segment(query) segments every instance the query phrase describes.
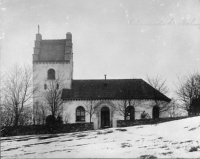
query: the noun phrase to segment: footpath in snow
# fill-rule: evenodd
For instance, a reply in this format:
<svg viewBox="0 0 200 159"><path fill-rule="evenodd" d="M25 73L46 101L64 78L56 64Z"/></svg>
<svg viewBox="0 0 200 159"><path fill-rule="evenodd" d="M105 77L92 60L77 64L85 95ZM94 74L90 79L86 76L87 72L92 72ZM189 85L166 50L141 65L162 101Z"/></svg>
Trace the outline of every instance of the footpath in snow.
<svg viewBox="0 0 200 159"><path fill-rule="evenodd" d="M74 133L63 134L16 136L12 137L1 137L1 157L6 158L14 157L17 158L145 158L145 156L150 156L160 158L200 158L200 117L193 117L190 118L153 125L138 126L121 128L113 128L101 130L80 132Z"/></svg>

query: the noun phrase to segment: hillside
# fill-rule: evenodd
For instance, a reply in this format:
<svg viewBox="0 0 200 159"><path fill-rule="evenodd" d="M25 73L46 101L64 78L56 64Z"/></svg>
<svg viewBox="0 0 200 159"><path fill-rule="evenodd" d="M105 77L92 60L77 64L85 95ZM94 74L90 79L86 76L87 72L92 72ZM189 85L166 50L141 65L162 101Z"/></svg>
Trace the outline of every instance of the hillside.
<svg viewBox="0 0 200 159"><path fill-rule="evenodd" d="M200 117L189 118L155 125L150 125L120 128L115 128L93 131L88 131L76 133L49 135L32 135L26 136L4 137L1 138L1 157L34 158L34 157L41 158L60 158L65 157L73 158L71 157L82 158L101 158L105 157L120 158L144 158L144 155L153 156L159 158L170 158L168 157L178 158L182 157L187 158L200 158Z"/></svg>

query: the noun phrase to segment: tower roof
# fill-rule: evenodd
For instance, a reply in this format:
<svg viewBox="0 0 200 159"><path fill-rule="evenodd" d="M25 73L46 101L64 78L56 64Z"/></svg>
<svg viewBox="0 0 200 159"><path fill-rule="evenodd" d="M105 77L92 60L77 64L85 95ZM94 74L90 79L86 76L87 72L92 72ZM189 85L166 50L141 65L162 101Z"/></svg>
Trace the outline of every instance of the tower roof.
<svg viewBox="0 0 200 159"><path fill-rule="evenodd" d="M35 47L34 46L33 62L70 62L71 58L72 60L73 48L72 39L72 35L71 33L67 33L66 35L66 39L60 39L46 40L42 40L42 36L43 35L39 34L39 26L38 29L38 34L36 34Z"/></svg>
<svg viewBox="0 0 200 159"><path fill-rule="evenodd" d="M41 43L41 48L39 56L39 61L55 61L53 62L60 61L64 61L65 57L65 51L66 39L61 39L59 40L42 40Z"/></svg>

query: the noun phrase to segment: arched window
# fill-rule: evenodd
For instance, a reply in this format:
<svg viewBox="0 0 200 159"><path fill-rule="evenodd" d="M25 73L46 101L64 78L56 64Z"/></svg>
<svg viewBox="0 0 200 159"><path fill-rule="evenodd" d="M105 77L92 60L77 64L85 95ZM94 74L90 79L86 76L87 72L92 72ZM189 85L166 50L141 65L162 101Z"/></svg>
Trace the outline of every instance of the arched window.
<svg viewBox="0 0 200 159"><path fill-rule="evenodd" d="M160 112L159 114L160 108L157 106L155 106L153 107L152 116L154 119L159 118L159 116Z"/></svg>
<svg viewBox="0 0 200 159"><path fill-rule="evenodd" d="M133 106L128 106L126 109L126 120L131 120L131 121L135 120L135 110Z"/></svg>
<svg viewBox="0 0 200 159"><path fill-rule="evenodd" d="M55 79L55 70L53 69L49 69L48 71L48 75L47 75L49 80L50 79L52 79L50 80Z"/></svg>
<svg viewBox="0 0 200 159"><path fill-rule="evenodd" d="M78 106L80 107L77 107L76 112L76 121L85 121L85 110L82 106Z"/></svg>

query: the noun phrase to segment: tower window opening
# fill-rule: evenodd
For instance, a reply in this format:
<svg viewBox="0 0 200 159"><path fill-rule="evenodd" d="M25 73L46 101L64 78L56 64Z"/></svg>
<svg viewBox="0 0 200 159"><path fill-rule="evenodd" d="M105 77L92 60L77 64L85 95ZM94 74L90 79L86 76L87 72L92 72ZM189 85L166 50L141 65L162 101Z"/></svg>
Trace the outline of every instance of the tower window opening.
<svg viewBox="0 0 200 159"><path fill-rule="evenodd" d="M48 89L47 88L47 84L44 84L44 90Z"/></svg>
<svg viewBox="0 0 200 159"><path fill-rule="evenodd" d="M48 76L47 74L48 78L48 79L52 80L55 79L55 70L53 69L49 69L48 72Z"/></svg>

